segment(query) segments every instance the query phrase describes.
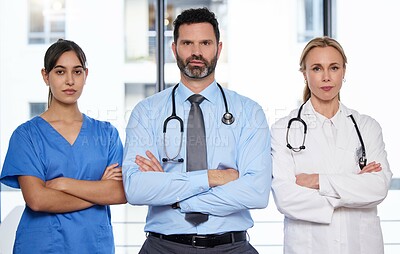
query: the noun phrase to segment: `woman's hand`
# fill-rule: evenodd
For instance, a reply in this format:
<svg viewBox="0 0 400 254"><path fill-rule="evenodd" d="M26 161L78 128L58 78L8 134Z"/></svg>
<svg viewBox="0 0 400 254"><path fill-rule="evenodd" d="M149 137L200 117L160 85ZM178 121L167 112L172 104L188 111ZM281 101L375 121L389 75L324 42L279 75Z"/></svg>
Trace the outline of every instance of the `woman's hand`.
<svg viewBox="0 0 400 254"><path fill-rule="evenodd" d="M374 161L369 163L359 172L359 174L368 173L378 172L382 170L381 164L379 163L377 163Z"/></svg>
<svg viewBox="0 0 400 254"><path fill-rule="evenodd" d="M298 175L296 175L296 184L305 187L315 189L319 189L319 174L308 174L302 173Z"/></svg>
<svg viewBox="0 0 400 254"><path fill-rule="evenodd" d="M136 156L135 163L139 166L139 170L142 172L164 172L164 171L160 163L154 155L148 150L147 149L146 154L149 157L147 158L143 157L139 155Z"/></svg>
<svg viewBox="0 0 400 254"><path fill-rule="evenodd" d="M122 169L117 167L120 164L116 163L112 164L106 168L101 179L102 180L115 180L122 181ZM67 190L67 186L71 183L71 179L66 177L59 177L45 182L45 187L50 188L61 191L65 191Z"/></svg>
<svg viewBox="0 0 400 254"><path fill-rule="evenodd" d="M114 164L109 165L105 170L101 179L102 180L113 180L122 181L122 169L119 167L118 166L119 164L118 163L114 163Z"/></svg>

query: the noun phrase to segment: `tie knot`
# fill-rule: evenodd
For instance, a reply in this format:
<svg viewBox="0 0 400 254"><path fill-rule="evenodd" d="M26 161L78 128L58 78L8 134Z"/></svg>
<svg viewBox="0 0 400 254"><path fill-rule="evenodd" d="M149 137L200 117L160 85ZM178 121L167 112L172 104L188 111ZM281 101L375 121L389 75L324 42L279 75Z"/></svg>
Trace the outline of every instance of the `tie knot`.
<svg viewBox="0 0 400 254"><path fill-rule="evenodd" d="M202 103L205 98L206 97L201 96L203 95L198 94L195 94L191 95L188 99L192 104L194 103L198 104Z"/></svg>

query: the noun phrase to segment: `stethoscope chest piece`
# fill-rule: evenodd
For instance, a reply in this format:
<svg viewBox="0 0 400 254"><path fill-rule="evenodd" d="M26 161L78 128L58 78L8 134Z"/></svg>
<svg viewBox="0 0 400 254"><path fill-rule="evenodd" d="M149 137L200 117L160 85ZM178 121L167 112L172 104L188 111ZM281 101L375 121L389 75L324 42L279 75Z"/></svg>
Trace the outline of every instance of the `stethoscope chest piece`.
<svg viewBox="0 0 400 254"><path fill-rule="evenodd" d="M233 124L233 123L235 120L234 116L231 113L227 112L223 115L223 116L221 120L222 120L222 121L225 125L229 125Z"/></svg>
<svg viewBox="0 0 400 254"><path fill-rule="evenodd" d="M287 128L286 137L287 148L288 148L295 152L299 152L303 150L305 150L305 141L307 133L307 125L305 121L301 118L301 112L303 107L305 103L304 103L300 106L297 117L295 117L289 120ZM289 142L289 131L291 126L293 122L297 122L301 124L303 127L303 131L304 131L303 135L302 144L298 147L293 147Z"/></svg>

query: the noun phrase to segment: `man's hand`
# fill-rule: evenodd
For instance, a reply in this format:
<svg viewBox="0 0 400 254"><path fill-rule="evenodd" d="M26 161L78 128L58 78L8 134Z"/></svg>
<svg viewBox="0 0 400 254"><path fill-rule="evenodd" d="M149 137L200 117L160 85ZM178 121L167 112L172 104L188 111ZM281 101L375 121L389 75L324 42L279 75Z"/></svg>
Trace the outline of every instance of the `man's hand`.
<svg viewBox="0 0 400 254"><path fill-rule="evenodd" d="M147 149L146 154L149 157L147 158L143 157L139 155L136 156L135 163L139 166L139 170L143 172L147 172L151 171L156 172L164 172L164 171L160 163L154 155L148 150Z"/></svg>
<svg viewBox="0 0 400 254"><path fill-rule="evenodd" d="M220 170L214 169L216 170L208 170L209 187L214 187L223 185L234 180L238 179L239 175L238 171L234 169L226 169ZM164 171L160 163L157 159L151 152L147 150L146 154L148 158L138 155L136 157L135 162L139 167L140 172L164 172Z"/></svg>

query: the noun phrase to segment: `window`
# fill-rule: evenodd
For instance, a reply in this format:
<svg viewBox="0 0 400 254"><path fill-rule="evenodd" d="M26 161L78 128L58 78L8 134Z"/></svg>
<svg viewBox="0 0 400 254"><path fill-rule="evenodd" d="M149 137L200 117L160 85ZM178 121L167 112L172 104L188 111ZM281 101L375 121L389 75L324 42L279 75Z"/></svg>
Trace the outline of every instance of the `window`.
<svg viewBox="0 0 400 254"><path fill-rule="evenodd" d="M145 61L156 62L156 38L156 5L154 1L132 0L125 0L125 36L126 40L125 49L125 58L127 62L141 62ZM217 15L220 22L220 30L224 30L224 25L222 21L226 14L224 11L224 7L226 4L224 0L218 0L214 1L208 0L189 0L185 1L175 0L169 0L164 10L165 11L164 18L165 31L164 35L165 60L166 63L172 63L176 61L170 48L173 41L173 22L177 14L181 12L183 9L192 8L206 7L213 10Z"/></svg>
<svg viewBox="0 0 400 254"><path fill-rule="evenodd" d="M318 1L310 0L298 0L299 5L298 12L298 42L304 42L308 41L317 36L323 35L323 5L322 0L316 0Z"/></svg>
<svg viewBox="0 0 400 254"><path fill-rule="evenodd" d="M145 98L150 96L156 93L156 89L155 88L154 83L126 83L125 86L125 112L130 112L137 103ZM166 84L166 88L167 88L172 86L176 84ZM129 114L128 116L124 116L129 118Z"/></svg>
<svg viewBox="0 0 400 254"><path fill-rule="evenodd" d="M51 43L55 41L60 38L65 38L65 0L29 0L29 23L28 44L44 44Z"/></svg>
<svg viewBox="0 0 400 254"><path fill-rule="evenodd" d="M30 109L30 118L31 118L38 115L42 114L46 109L47 103L29 103Z"/></svg>

